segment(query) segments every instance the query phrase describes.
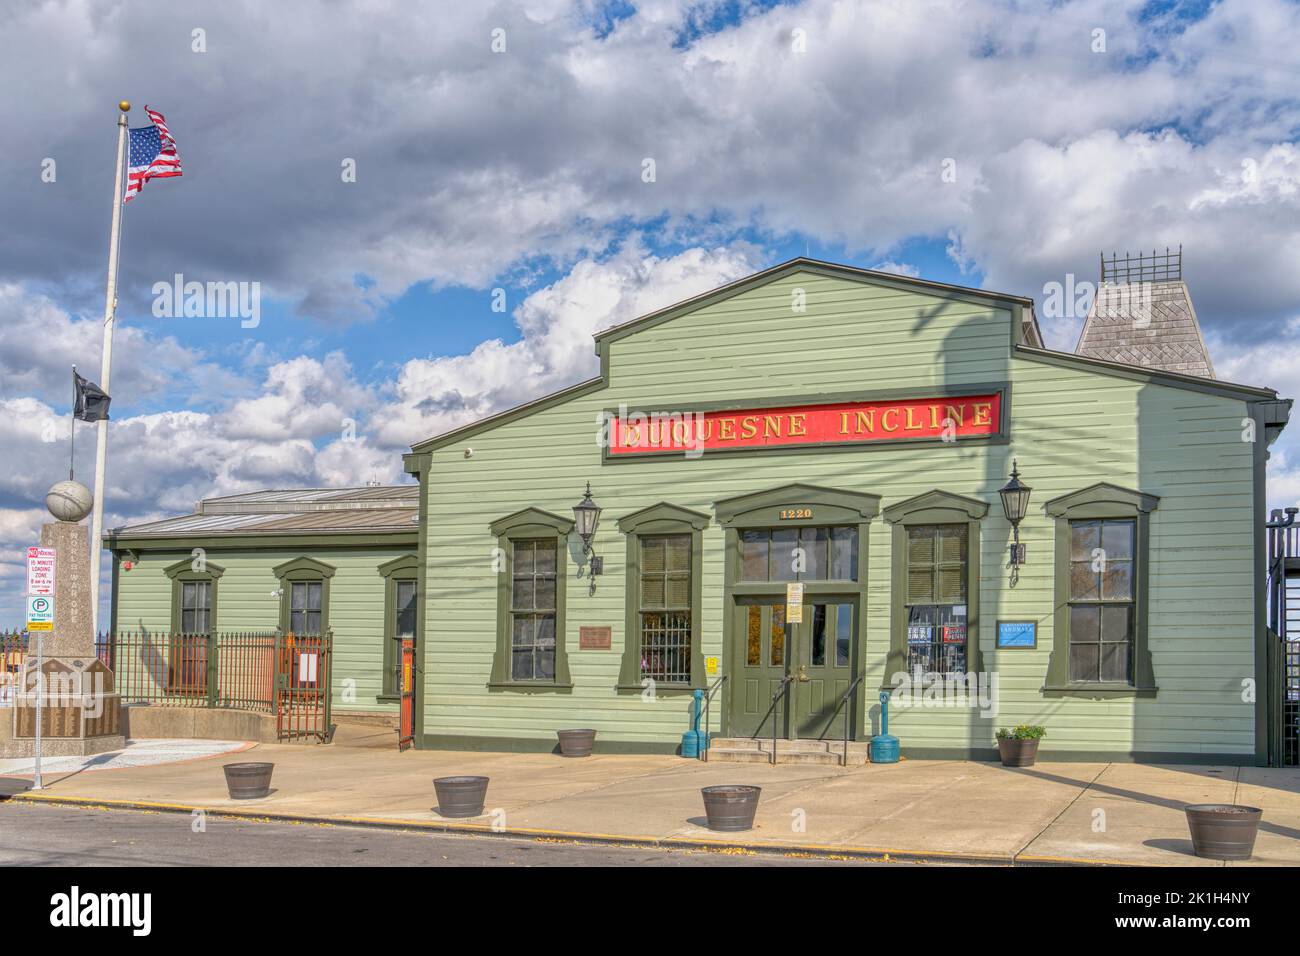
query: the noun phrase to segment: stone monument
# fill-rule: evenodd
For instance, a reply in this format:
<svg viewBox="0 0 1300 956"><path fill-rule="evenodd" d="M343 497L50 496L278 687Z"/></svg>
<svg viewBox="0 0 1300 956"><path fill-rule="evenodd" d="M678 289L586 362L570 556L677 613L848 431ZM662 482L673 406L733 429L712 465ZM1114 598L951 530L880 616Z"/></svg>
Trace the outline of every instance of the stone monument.
<svg viewBox="0 0 1300 956"><path fill-rule="evenodd" d="M72 480L55 483L46 496L46 506L57 521L42 525L41 546L56 549L53 630L44 636L40 664L36 654L36 635L30 636L10 722L0 710L0 754L7 756L33 756L35 751L35 729L38 701L41 710L42 750L43 756L90 755L123 748L125 740L120 731L120 698L114 691L112 671L97 659L92 619L88 530L81 520L90 512L93 499L88 488Z"/></svg>

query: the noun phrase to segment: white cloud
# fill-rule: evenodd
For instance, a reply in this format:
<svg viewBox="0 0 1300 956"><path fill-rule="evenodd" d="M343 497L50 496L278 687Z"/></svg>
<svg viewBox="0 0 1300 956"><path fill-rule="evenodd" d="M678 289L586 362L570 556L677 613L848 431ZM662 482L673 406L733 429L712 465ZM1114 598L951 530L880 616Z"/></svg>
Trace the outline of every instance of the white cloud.
<svg viewBox="0 0 1300 956"><path fill-rule="evenodd" d="M71 365L76 364L81 375L93 381L99 381L103 331L102 318L78 317L59 307L48 295L33 294L18 283L0 283L0 396L33 395L51 402L70 403L72 395ZM121 387L142 402L152 399L188 399L203 388L235 392L245 384L239 377L202 358L196 350L181 345L174 336L151 334L146 328L118 324L114 337L113 392Z"/></svg>
<svg viewBox="0 0 1300 956"><path fill-rule="evenodd" d="M217 418L216 426L225 437L234 439L284 440L294 438L313 440L326 435L340 435L351 425L354 431L357 418L373 403L373 395L353 379L351 366L341 351L327 353L322 362L303 355L268 367L262 393L259 397L239 400Z"/></svg>
<svg viewBox="0 0 1300 956"><path fill-rule="evenodd" d="M906 275L918 270L893 258L910 238L950 236L954 259L989 287L1041 297L1045 280L1094 279L1097 251L1184 244L1189 282L1221 376L1295 392L1291 327L1267 347L1242 347L1294 315L1300 296L1300 162L1294 56L1300 9L1282 0L1219 3L1190 25L1139 0L1081 0L1057 5L1007 4L1001 0L819 0L747 13L743 24L678 44L682 29L709 23L718 3L647 0L602 40L589 27L599 11L586 0L425 6L379 0L362 6L226 3L204 14L217 46L199 62L183 40L193 25L184 7L97 6L76 0L18 10L0 36L0 69L31 95L6 100L8 126L27 130L24 149L1 152L3 220L22 226L0 232L0 451L19 467L0 472L0 549L28 537L44 489L65 470L69 364L97 378L105 232L103 89L134 97L168 76L167 114L188 166L185 179L156 185L128 211L112 392L138 397L149 414L114 413L108 503L113 522L187 511L198 498L271 486L401 480L399 452L410 443L596 373L589 333L730 281L769 263L745 242L802 235ZM481 287L559 270L563 278L528 295L515 310L519 341L486 340L464 355L422 359L423 348L395 339L391 357L404 361L390 382L360 382L344 353L268 336L274 317L220 362L185 321L152 325L128 321L156 279L255 280L301 315L335 325L368 316L416 283ZM1300 460L1286 436L1274 453L1272 490L1295 500ZM78 475L89 476L94 429L79 427ZM40 183L32 157L57 157L59 182ZM1053 346L1071 348L1077 323L1048 324ZM357 159L358 182L344 185L338 171L345 156ZM505 26L509 52L490 52L490 29ZM1095 27L1107 29L1107 53L1090 52ZM641 180L644 158L656 160L655 182ZM807 36L806 53L791 47L794 28ZM292 150L292 162L249 162ZM357 420L356 440L344 439L344 419Z"/></svg>
<svg viewBox="0 0 1300 956"><path fill-rule="evenodd" d="M747 245L710 249L693 248L664 258L650 253L632 238L615 255L601 261L582 260L562 279L529 295L514 313L523 338L509 345L498 339L485 341L467 355L407 361L397 378L394 400L375 412L372 427L382 446L407 445L509 406L513 406L593 375L599 370L591 336L594 331L631 319L701 293L756 271L760 253Z"/></svg>
<svg viewBox="0 0 1300 956"><path fill-rule="evenodd" d="M726 242L747 226L774 237L798 233L883 257L907 237L956 231L990 279L1026 292L1050 274L1089 265L1101 246L1184 241L1199 264L1231 263L1238 308L1272 308L1292 287L1272 288L1294 215L1289 196L1260 192L1270 210L1236 259L1231 234L1240 197L1216 197L1217 174L1281 150L1300 124L1292 53L1300 9L1282 0L1221 2L1190 24L1185 11L1153 12L1144 0L1076 0L1067 4L1007 4L1001 0L819 0L767 10L745 7L743 23L679 44L682 30L712 21L717 3L645 2L603 39L589 28L598 11L589 2L431 6L379 1L362 7L230 3L206 13L209 33L226 41L201 61L173 37L192 27L183 8L122 7L102 18L84 1L20 12L0 41L0 59L33 93L21 101L34 116L61 115L64 138L33 149L77 158L101 154L102 89L145 83L118 68L131 51L149 51L147 76L168 75L168 117L195 171L130 208L123 297L179 270L195 279L256 279L304 313L333 322L364 316L416 283L483 285L540 255L561 267L606 255L627 222L690 231L685 243ZM0 238L0 269L70 285L68 296L93 304L102 269L102 238L86 228L84 211L103 201L88 177L66 173L53 185L30 175L28 153L13 151L0 158L14 220L36 225ZM248 144L292 149L293 161L248 168ZM1144 130L1190 130L1195 149ZM345 157L357 160L357 182L344 184L338 170ZM490 51L491 29L507 30L507 51ZM1091 51L1093 29L1107 30L1107 52ZM656 160L656 181L642 182L642 160ZM956 165L954 182L940 175L948 159ZM793 30L804 31L806 51L793 46ZM79 62L70 81L60 55Z"/></svg>

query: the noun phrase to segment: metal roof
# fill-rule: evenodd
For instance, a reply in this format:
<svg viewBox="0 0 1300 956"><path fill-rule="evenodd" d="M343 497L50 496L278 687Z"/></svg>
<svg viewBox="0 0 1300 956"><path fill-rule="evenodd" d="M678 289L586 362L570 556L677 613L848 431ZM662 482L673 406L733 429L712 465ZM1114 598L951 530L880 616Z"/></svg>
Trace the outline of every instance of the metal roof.
<svg viewBox="0 0 1300 956"><path fill-rule="evenodd" d="M201 500L192 514L111 529L109 534L120 537L172 537L186 535L216 535L342 533L414 531L418 512L419 485L412 484L396 486L367 486L363 488L270 490Z"/></svg>

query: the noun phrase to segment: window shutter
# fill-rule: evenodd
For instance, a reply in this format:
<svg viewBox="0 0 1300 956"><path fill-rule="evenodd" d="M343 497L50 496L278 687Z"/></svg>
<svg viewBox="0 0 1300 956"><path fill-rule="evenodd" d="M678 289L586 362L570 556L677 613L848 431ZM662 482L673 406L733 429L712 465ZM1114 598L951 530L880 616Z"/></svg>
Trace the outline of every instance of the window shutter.
<svg viewBox="0 0 1300 956"><path fill-rule="evenodd" d="M941 563L947 563L964 562L966 555L966 528L962 526L957 528L942 528L936 538L937 549L936 560Z"/></svg>
<svg viewBox="0 0 1300 956"><path fill-rule="evenodd" d="M667 570L674 571L685 571L689 572L691 555L691 537L687 535L676 535L666 539L667 559Z"/></svg>
<svg viewBox="0 0 1300 956"><path fill-rule="evenodd" d="M929 568L918 570L909 570L908 577L907 604L919 604L932 603L933 597L933 573Z"/></svg>
<svg viewBox="0 0 1300 956"><path fill-rule="evenodd" d="M641 569L643 574L662 574L665 570L665 548L663 539L655 537L643 537L641 541L642 551L642 562Z"/></svg>
<svg viewBox="0 0 1300 956"><path fill-rule="evenodd" d="M667 587L666 606L676 608L690 608L690 576L686 575L670 575L667 581Z"/></svg>
<svg viewBox="0 0 1300 956"><path fill-rule="evenodd" d="M935 557L934 537L935 533L933 528L922 527L908 529L909 542L908 547L908 564L913 565L928 565L933 564Z"/></svg>

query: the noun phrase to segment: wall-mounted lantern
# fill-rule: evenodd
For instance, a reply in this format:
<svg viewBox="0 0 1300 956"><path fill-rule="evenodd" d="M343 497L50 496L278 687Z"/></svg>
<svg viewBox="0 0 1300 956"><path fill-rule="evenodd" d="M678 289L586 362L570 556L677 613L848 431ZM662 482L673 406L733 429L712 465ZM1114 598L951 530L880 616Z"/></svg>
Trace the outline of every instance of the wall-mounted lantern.
<svg viewBox="0 0 1300 956"><path fill-rule="evenodd" d="M595 587L594 577L603 573L603 559L593 554L591 543L598 527L601 509L592 499L590 485L588 481L584 498L573 507L576 529L583 542L583 554L588 560L588 569L587 574L590 580L590 593L594 593Z"/></svg>
<svg viewBox="0 0 1300 956"><path fill-rule="evenodd" d="M1013 542L1010 547L1008 566L1011 570L1010 585L1014 588L1018 582L1019 568L1026 563L1025 559L1026 555L1025 546L1019 543L1018 526L1028 512L1029 501L1032 489L1020 481L1017 463L1013 458L1013 467L1010 479L999 491L1005 515L1013 530Z"/></svg>

